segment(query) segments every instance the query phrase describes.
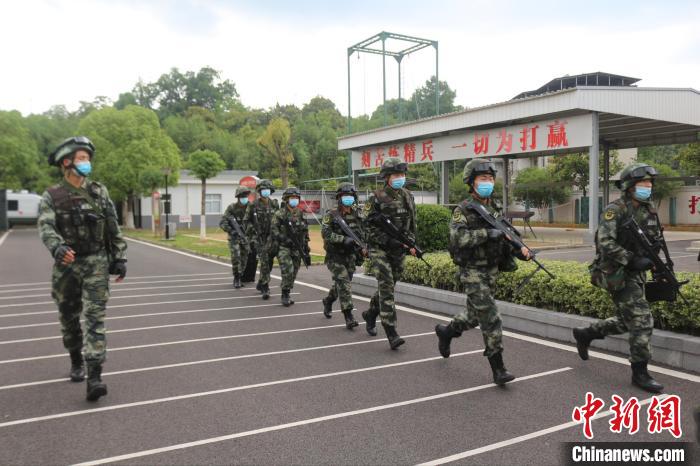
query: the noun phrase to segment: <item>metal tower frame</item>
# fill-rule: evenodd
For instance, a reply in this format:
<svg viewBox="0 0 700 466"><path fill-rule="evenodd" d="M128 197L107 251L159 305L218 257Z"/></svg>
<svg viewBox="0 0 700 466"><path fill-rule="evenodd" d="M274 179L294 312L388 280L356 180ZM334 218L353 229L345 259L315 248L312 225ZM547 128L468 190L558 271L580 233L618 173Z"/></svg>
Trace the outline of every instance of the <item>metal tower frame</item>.
<svg viewBox="0 0 700 466"><path fill-rule="evenodd" d="M400 34L391 33L383 31L348 48L347 53L348 87L348 133L352 132L351 115L351 85L350 58L353 53L369 53L382 55L383 104L384 116L384 126L387 126L386 89L386 57L391 56L397 61L398 67L398 88L399 110L399 117L400 121L402 117L401 110L401 61L405 56L430 46L435 47L435 70L436 82L435 87L436 115L439 115L439 76L438 43L437 41ZM411 43L412 45L402 50L392 51L386 49L386 39L393 39ZM370 47L374 44L381 41L381 49Z"/></svg>

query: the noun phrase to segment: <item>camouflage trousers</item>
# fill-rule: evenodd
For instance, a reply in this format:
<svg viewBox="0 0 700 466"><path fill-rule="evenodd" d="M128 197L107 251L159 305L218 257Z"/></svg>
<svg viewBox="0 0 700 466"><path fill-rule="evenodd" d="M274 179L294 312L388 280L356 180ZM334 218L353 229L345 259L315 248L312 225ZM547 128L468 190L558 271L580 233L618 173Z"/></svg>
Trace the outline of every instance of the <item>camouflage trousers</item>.
<svg viewBox="0 0 700 466"><path fill-rule="evenodd" d="M465 311L454 317L450 325L458 333L479 326L481 330L485 347L484 356L488 357L503 352L502 335L502 321L493 297L496 283L497 268L461 268L460 273L460 279L467 297L466 307Z"/></svg>
<svg viewBox="0 0 700 466"><path fill-rule="evenodd" d="M604 336L611 335L617 335L629 332L630 362L651 361L651 348L650 343L653 327L653 319L649 305L644 296L644 280L640 274L627 274L625 282L625 287L618 291L610 294L616 307L617 315L597 322L591 325L591 329Z"/></svg>
<svg viewBox="0 0 700 466"><path fill-rule="evenodd" d="M229 248L231 257L232 269L234 275L238 274L241 275L243 274L247 265L248 257L250 250L248 243L243 243L236 239L229 237Z"/></svg>
<svg viewBox="0 0 700 466"><path fill-rule="evenodd" d="M339 298L340 302L341 310L353 310L353 306L351 285L352 278L355 271L355 266L354 255L350 259L344 258L346 260L326 259L326 265L332 276L333 284L329 289L326 301L332 303Z"/></svg>
<svg viewBox="0 0 700 466"><path fill-rule="evenodd" d="M82 350L86 363L102 364L106 357L106 338L104 325L106 305L109 297L108 259L105 253L91 255L76 258L75 262L67 266L61 265L54 265L52 276L52 296L58 307L64 347L70 352L76 350ZM83 332L80 321L81 313L84 319L85 334L83 339Z"/></svg>
<svg viewBox="0 0 700 466"><path fill-rule="evenodd" d="M395 284L401 277L403 271L405 254L401 252L372 249L370 253L371 255L371 269L378 283L378 289L371 299L369 309L369 314L373 316L379 315L383 325L388 326L396 326L397 320L394 298L394 290Z"/></svg>
<svg viewBox="0 0 700 466"><path fill-rule="evenodd" d="M279 246L278 259L282 278L281 287L282 290L292 290L301 262L301 256L299 252L283 246Z"/></svg>
<svg viewBox="0 0 700 466"><path fill-rule="evenodd" d="M262 285L267 285L270 281L270 275L275 255L276 255L276 247L269 242L262 241L261 243L258 243L257 251L260 270L259 283Z"/></svg>

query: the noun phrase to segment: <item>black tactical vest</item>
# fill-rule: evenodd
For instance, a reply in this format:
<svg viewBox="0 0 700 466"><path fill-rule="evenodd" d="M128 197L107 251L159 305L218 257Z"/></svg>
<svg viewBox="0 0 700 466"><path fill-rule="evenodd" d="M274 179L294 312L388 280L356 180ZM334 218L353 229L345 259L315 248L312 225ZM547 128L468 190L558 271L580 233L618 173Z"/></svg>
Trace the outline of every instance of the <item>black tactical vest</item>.
<svg viewBox="0 0 700 466"><path fill-rule="evenodd" d="M56 226L65 243L80 256L95 254L105 249L105 232L106 222L102 206L100 205L99 186L90 182L85 190L81 189L72 189L62 184L57 185L47 189L53 201L56 218Z"/></svg>

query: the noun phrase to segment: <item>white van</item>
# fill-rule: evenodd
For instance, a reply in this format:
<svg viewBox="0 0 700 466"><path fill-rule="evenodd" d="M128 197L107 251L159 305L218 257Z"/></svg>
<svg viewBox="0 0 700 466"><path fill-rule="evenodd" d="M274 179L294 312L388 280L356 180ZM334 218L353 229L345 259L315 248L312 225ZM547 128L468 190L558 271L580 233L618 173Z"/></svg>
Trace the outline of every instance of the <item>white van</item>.
<svg viewBox="0 0 700 466"><path fill-rule="evenodd" d="M23 224L36 224L38 219L41 196L24 190L16 192L7 189L7 214L8 226Z"/></svg>

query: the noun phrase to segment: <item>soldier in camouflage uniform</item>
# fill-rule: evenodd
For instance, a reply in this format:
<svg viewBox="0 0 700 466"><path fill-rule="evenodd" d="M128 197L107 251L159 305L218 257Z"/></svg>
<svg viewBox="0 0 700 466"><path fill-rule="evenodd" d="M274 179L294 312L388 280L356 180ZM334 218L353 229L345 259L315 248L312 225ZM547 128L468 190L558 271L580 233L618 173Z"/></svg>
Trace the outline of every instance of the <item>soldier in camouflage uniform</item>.
<svg viewBox="0 0 700 466"><path fill-rule="evenodd" d="M107 190L102 184L86 179L91 171L91 162L95 149L87 137L74 137L66 140L49 156L49 164L59 166L64 175L63 180L43 193L38 221L38 228L41 239L55 260L52 276L52 296L58 307L64 347L69 351L71 362L70 380L77 383L85 379L82 351L88 371L87 390L87 400L94 401L107 394L107 389L101 378L102 366L106 356L106 338L104 326L106 304L109 297L109 274L119 275L117 281L122 281L126 274L126 244L119 229L116 212ZM84 338L80 323L81 313L85 321L85 333Z"/></svg>
<svg viewBox="0 0 700 466"><path fill-rule="evenodd" d="M357 264L361 264L367 251L359 250L355 241L343 231L336 219L341 217L359 240L363 240L362 218L358 209L356 209L357 193L353 184L349 183L341 183L336 192L336 198L338 202L338 208L328 211L322 221L322 235L326 252L325 263L333 277L333 284L330 288L327 297L322 300L324 308L323 314L328 318L332 318L332 304L340 297L341 310L344 316L347 329L351 329L359 325L352 314L353 307L351 285L352 278Z"/></svg>
<svg viewBox="0 0 700 466"><path fill-rule="evenodd" d="M378 290L371 299L369 309L361 314L366 323L366 330L372 337L376 335L376 319L379 315L391 348L396 349L405 342L396 332L396 315L394 299L394 286L402 275L405 255L409 253L415 256L416 252L414 248L410 248L397 239L392 237L381 228L375 220L378 214L383 214L402 231L411 241L415 241L416 221L416 210L412 194L404 187L408 166L395 157L388 157L382 164L380 174L385 180L384 186L372 194L365 205L366 231L373 271L378 283Z"/></svg>
<svg viewBox="0 0 700 466"><path fill-rule="evenodd" d="M466 310L457 316L447 325L437 325L435 329L438 339L439 353L446 358L450 356L450 345L452 338L461 336L463 331L480 326L485 346L484 354L488 359L492 370L494 382L500 386L516 378L506 370L503 362L502 325L501 318L494 300L496 278L499 271L512 271L518 268L512 256L527 260L530 252L525 248L516 249L499 229L494 229L475 211L468 207L469 202L479 202L494 216L501 216L501 206L492 196L496 171L492 163L484 159L472 159L464 168L463 180L468 185L470 196L454 210L450 227L450 253L454 261L460 268L460 279L467 297Z"/></svg>
<svg viewBox="0 0 700 466"><path fill-rule="evenodd" d="M231 257L232 269L234 277L233 284L234 288L238 289L242 287L241 279L246 267L250 250L246 233L247 226L244 220L249 200L248 197L252 192L249 188L241 186L236 191L237 202L229 205L222 217L219 226L228 233L228 241ZM234 218L244 236L239 235L233 225Z"/></svg>
<svg viewBox="0 0 700 466"><path fill-rule="evenodd" d="M309 240L308 225L304 217L302 210L298 208L301 194L297 187L289 187L284 192L282 198L282 207L274 214L271 224L271 238L279 245L278 258L282 278L281 289L281 302L286 307L295 304L290 295L302 260L302 252L307 255L309 250L308 244Z"/></svg>
<svg viewBox="0 0 700 466"><path fill-rule="evenodd" d="M592 276L591 281L595 285L608 290L616 307L617 316L596 322L589 327L573 329L580 358L588 360L588 348L593 340L629 332L630 358L633 384L649 392L660 393L664 387L649 375L647 365L651 358L650 342L653 326L653 318L644 291L647 271L653 268L653 262L642 250L638 250L621 227L630 218L634 218L650 239L657 242L662 236L659 218L650 200L654 179L658 172L647 164L636 163L624 168L616 185L623 191L622 197L609 204L602 215L596 236L596 256L590 268Z"/></svg>
<svg viewBox="0 0 700 466"><path fill-rule="evenodd" d="M248 205L243 222L247 225L247 231L249 246L257 251L260 267L260 276L255 288L262 293L262 299L267 300L270 295L269 284L271 271L274 258L277 253L277 246L270 234L272 217L279 207L278 202L269 197L275 190L270 180L262 179L257 184L256 189L257 195L256 200Z"/></svg>

